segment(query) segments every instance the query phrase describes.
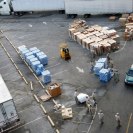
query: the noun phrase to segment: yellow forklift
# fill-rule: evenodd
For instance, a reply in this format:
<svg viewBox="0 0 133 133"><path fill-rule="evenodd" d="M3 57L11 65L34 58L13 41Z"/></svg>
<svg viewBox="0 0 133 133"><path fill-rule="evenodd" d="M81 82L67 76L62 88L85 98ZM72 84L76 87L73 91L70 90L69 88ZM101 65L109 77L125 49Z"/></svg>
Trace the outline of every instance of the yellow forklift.
<svg viewBox="0 0 133 133"><path fill-rule="evenodd" d="M71 58L68 47L66 43L64 43L60 45L60 55L62 59L66 60L70 60Z"/></svg>

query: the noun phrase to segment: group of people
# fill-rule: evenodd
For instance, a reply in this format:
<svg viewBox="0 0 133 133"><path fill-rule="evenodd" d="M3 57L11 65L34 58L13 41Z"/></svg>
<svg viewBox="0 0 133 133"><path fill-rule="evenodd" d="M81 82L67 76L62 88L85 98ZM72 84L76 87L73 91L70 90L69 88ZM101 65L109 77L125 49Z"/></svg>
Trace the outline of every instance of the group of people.
<svg viewBox="0 0 133 133"><path fill-rule="evenodd" d="M119 81L119 73L117 69L114 69L114 66L113 61L110 57L110 56L109 52L107 55L107 59L108 67L111 68L112 71L114 75L113 74L114 78L114 80L117 84Z"/></svg>
<svg viewBox="0 0 133 133"><path fill-rule="evenodd" d="M104 123L104 114L102 110L101 109L98 113L99 120L101 125ZM120 128L121 126L121 121L119 113L116 113L115 115L115 119L117 123L117 128Z"/></svg>
<svg viewBox="0 0 133 133"><path fill-rule="evenodd" d="M82 103L86 103L86 105L88 109L90 115L93 116L94 112L93 114L93 109L96 105L97 104L96 99L96 92L94 91L91 96L89 96L86 94L80 93L78 91L76 90L75 89L74 96L76 104ZM104 114L102 110L101 109L98 113L99 122L102 126L104 123ZM121 126L121 122L119 113L116 113L115 115L115 119L117 123L117 128L120 128ZM80 94L83 96L80 98L82 99L80 99L77 97L81 95Z"/></svg>
<svg viewBox="0 0 133 133"><path fill-rule="evenodd" d="M75 89L74 96L76 104L85 103L86 103L86 105L90 114L93 115L93 107L95 107L97 103L96 100L96 92L93 92L91 96L86 95L88 94L80 93L76 90Z"/></svg>

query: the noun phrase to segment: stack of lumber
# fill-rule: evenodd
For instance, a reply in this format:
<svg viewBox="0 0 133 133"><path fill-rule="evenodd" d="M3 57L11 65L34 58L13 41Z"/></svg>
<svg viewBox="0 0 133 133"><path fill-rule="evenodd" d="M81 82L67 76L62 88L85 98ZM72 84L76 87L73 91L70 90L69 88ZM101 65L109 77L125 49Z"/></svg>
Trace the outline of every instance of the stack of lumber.
<svg viewBox="0 0 133 133"><path fill-rule="evenodd" d="M69 36L84 48L85 48L91 51L92 49L94 50L96 55L102 55L100 54L111 52L113 50L114 46L118 45L119 41L119 34L118 36L116 30L112 29L110 29L107 27L102 27L98 25L88 26L84 20L77 20L70 24L69 29Z"/></svg>

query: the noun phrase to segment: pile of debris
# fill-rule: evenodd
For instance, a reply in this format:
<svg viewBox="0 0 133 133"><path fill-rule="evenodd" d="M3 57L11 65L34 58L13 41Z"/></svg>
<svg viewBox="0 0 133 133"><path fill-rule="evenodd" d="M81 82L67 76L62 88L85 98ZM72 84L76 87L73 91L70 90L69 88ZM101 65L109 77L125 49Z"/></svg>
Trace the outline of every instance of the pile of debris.
<svg viewBox="0 0 133 133"><path fill-rule="evenodd" d="M133 13L129 14L131 15L127 14L123 14L121 18L119 19L120 23L121 26L125 26L124 39L127 40L132 40L133 38Z"/></svg>
<svg viewBox="0 0 133 133"><path fill-rule="evenodd" d="M98 25L90 26L89 27L86 23L86 21L82 20L78 19L80 20L75 20L71 25L70 23L69 30L69 36L81 45L82 45L82 47L87 49L91 51L92 49L95 53L95 55L101 55L105 53L112 52L110 51L115 50L119 48L118 43L119 45L120 38L115 29L109 29L109 27L102 27Z"/></svg>

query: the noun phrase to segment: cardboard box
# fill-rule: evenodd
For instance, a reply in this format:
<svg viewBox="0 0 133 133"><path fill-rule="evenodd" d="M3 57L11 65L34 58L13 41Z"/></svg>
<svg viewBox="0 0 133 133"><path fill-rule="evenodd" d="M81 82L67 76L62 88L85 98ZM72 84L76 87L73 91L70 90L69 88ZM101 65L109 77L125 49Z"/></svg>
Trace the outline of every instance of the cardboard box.
<svg viewBox="0 0 133 133"><path fill-rule="evenodd" d="M57 84L57 83L53 83L55 84L51 84L48 88L48 91L51 96L54 97L55 97L61 94L61 90L60 85Z"/></svg>
<svg viewBox="0 0 133 133"><path fill-rule="evenodd" d="M110 16L109 19L111 21L115 21L116 20L116 16Z"/></svg>
<svg viewBox="0 0 133 133"><path fill-rule="evenodd" d="M62 108L62 111L61 111L63 119L68 119L73 117L72 112L72 108Z"/></svg>

